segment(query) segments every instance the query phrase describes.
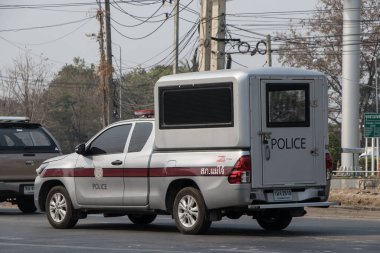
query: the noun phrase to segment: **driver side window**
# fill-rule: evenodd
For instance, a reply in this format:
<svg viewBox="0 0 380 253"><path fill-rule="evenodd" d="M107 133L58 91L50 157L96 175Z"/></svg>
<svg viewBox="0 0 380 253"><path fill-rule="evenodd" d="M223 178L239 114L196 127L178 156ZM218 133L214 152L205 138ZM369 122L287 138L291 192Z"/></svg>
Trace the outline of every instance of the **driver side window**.
<svg viewBox="0 0 380 253"><path fill-rule="evenodd" d="M126 125L121 125L113 127L107 130L102 133L92 142L88 151L88 155L99 155L110 154L123 153L126 142L131 129L131 124L124 124Z"/></svg>

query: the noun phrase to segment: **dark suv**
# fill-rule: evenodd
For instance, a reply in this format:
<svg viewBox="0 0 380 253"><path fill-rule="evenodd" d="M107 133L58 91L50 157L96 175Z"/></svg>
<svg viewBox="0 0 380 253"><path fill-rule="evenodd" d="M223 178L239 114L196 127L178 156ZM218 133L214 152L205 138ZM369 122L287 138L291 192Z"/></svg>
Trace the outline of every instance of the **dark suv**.
<svg viewBox="0 0 380 253"><path fill-rule="evenodd" d="M34 187L34 181L36 174L35 170L39 167L42 162L47 159L61 154L60 148L51 134L38 123L30 123L27 117L1 117L0 118L0 202L7 201L13 204L17 204L20 210L25 213L30 213L36 210L33 199Z"/></svg>

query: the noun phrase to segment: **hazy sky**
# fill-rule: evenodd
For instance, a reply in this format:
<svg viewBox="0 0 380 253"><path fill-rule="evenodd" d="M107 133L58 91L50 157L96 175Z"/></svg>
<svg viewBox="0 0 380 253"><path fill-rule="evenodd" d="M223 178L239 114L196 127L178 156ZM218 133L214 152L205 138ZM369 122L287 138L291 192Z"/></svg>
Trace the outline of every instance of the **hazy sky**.
<svg viewBox="0 0 380 253"><path fill-rule="evenodd" d="M11 67L14 59L28 51L36 58L43 57L49 65L53 74L65 64L71 63L74 56L84 58L87 63L97 64L99 59L98 46L96 39L88 37L85 34L98 33L99 24L95 17L97 5L95 0L68 0L64 1L44 0L0 0L0 46L1 50L0 69L3 74L7 68ZM121 46L122 68L123 72L127 71L138 66L149 67L159 64L169 64L170 60L168 56L172 51L173 31L173 20L162 21L167 13L172 12L172 6L168 3L161 7L163 1L130 1L111 1L111 9L112 23L115 29L112 30L113 50L114 57L118 64L120 59L119 48ZM276 32L283 32L287 30L290 18L295 22L306 15L311 15L316 6L317 0L232 0L227 2L227 24L232 25L228 27L230 37L240 39L254 45L267 34L275 35ZM197 45L198 34L196 29L191 29L197 20L200 4L200 0L181 0L181 9L186 6L190 8L180 12L180 36L183 40L184 48L180 56L180 60L191 60L194 50ZM244 55L240 54L232 54L234 61L248 67L257 67L265 64L265 58L257 55L251 57L249 53ZM225 47L231 52L238 52L238 45L229 45ZM233 62L233 69L241 67ZM149 16L154 16L146 22L144 22ZM274 58L274 66L279 65ZM159 27L152 35L147 36ZM118 65L114 66L118 72Z"/></svg>

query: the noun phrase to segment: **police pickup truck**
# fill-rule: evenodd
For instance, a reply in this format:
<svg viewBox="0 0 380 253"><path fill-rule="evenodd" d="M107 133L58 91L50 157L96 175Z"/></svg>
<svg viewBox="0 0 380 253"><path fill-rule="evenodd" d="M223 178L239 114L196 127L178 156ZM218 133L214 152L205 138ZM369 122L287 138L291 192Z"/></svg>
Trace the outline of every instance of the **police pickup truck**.
<svg viewBox="0 0 380 253"><path fill-rule="evenodd" d="M198 234L207 231L213 221L218 221L225 217L237 219L243 215L251 216L263 228L269 230L281 230L287 227L293 218L305 215L304 206L328 206L329 180L332 167L331 159L325 151L328 144L327 123L327 82L325 77L317 72L288 68L264 68L248 70L235 70L181 74L163 77L156 83L154 91L155 103L155 119L139 119L116 122L102 130L86 143L77 146L75 153L47 160L38 168L35 183L35 203L41 211L46 211L48 220L54 228L69 228L74 226L78 220L92 213L102 213L107 217L127 215L134 224L148 224L154 221L157 215L171 215L179 231L186 234Z"/></svg>

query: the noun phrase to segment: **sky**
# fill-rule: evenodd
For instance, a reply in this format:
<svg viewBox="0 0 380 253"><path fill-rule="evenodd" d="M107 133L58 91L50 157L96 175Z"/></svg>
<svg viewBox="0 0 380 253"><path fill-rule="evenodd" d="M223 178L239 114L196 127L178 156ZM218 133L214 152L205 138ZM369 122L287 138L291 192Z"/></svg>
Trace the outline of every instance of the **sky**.
<svg viewBox="0 0 380 253"><path fill-rule="evenodd" d="M98 41L90 34L97 34L99 30L99 23L95 17L98 6L96 0L0 0L0 73L5 74L6 70L12 67L16 58L28 52L35 60L44 59L52 75L65 65L72 63L73 57L79 57L84 59L86 63L98 65L99 59ZM121 58L123 74L137 67L149 68L159 64L169 65L171 61L170 53L173 49L173 18L165 21L165 13L171 13L173 6L167 2L162 6L162 0L111 0L111 15L114 67L118 74L120 70L119 62ZM227 4L227 33L229 38L238 39L251 45L250 50L269 33L274 37L279 33L288 31L290 23L296 24L300 18L312 15L318 0L229 0ZM179 34L181 43L179 60L183 62L190 61L198 42L197 28L195 24L199 18L200 0L181 0ZM231 68L260 67L265 65L266 60L264 56L238 53L239 45L235 43L226 45L226 50L231 53L233 61ZM248 50L246 44L240 45L240 51ZM274 55L273 66L280 66Z"/></svg>

